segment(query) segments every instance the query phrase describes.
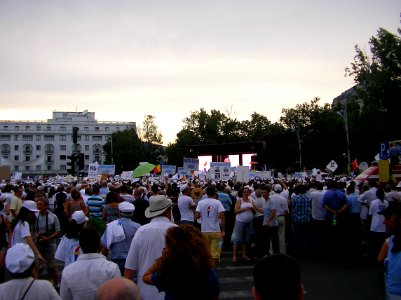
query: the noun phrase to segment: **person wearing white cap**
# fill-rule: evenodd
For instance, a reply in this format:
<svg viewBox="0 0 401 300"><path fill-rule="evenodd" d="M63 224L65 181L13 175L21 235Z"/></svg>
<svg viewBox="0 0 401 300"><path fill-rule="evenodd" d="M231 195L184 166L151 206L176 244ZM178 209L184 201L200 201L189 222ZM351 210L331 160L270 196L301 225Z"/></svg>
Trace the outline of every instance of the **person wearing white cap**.
<svg viewBox="0 0 401 300"><path fill-rule="evenodd" d="M64 263L64 268L70 264L76 261L79 255L81 254L80 249L78 238L80 232L84 227L87 223L88 219L82 210L78 210L80 211L75 211L72 215L71 221L67 227L66 234L62 238L57 248L55 255L55 259Z"/></svg>
<svg viewBox="0 0 401 300"><path fill-rule="evenodd" d="M141 225L132 221L133 213L135 210L135 206L131 203L126 201L119 203L120 218L107 224L106 230L103 234L101 239L102 247L104 247L103 255L107 255L107 251L110 250L110 259L118 265L122 274L124 271L126 258L132 241L138 229Z"/></svg>
<svg viewBox="0 0 401 300"><path fill-rule="evenodd" d="M11 280L0 285L0 299L14 300L15 299L21 300L25 299L34 300L46 300L61 299L57 292L49 281L45 280L39 280L34 278L33 273L36 273L35 266L35 256L31 248L27 244L21 243L17 243L8 250L5 261L7 270L10 272Z"/></svg>
<svg viewBox="0 0 401 300"><path fill-rule="evenodd" d="M32 238L30 230L30 225L34 225L36 221L36 217L35 213L40 212L36 207L36 203L31 200L26 200L20 210L15 221L15 226L13 231L11 244L14 245L18 243L24 243L29 245L34 253L40 261L45 262L45 260L37 248Z"/></svg>
<svg viewBox="0 0 401 300"><path fill-rule="evenodd" d="M189 224L194 225L194 209L195 211L197 205L195 204L194 200L190 197L191 193L191 186L185 184L180 187L181 194L178 198L178 205L180 212L181 218L180 223L183 224Z"/></svg>
<svg viewBox="0 0 401 300"><path fill-rule="evenodd" d="M164 292L160 293L156 287L145 284L142 279L143 275L149 268L153 264L155 260L161 256L165 243L165 236L168 228L172 226L178 226L171 222L172 213L171 209L172 201L164 195L151 196L149 202L149 206L145 211L145 216L151 219L150 223L142 226L138 229L131 243L125 265L124 277L132 280L136 274L137 275L138 281L138 287L140 288L143 300L164 300L165 294Z"/></svg>

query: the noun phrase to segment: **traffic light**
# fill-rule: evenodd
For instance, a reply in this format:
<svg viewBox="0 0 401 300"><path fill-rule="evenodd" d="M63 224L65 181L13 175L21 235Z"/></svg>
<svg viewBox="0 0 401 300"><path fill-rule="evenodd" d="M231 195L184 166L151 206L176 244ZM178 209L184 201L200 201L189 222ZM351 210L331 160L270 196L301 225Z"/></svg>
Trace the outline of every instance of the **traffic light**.
<svg viewBox="0 0 401 300"><path fill-rule="evenodd" d="M84 170L85 164L84 153L78 153L78 169L79 171Z"/></svg>
<svg viewBox="0 0 401 300"><path fill-rule="evenodd" d="M79 128L77 127L73 127L73 133L72 137L73 141L73 144L77 144L78 134Z"/></svg>
<svg viewBox="0 0 401 300"><path fill-rule="evenodd" d="M76 167L76 157L73 153L73 155L67 156L67 166L70 166L70 168L67 168L67 172L72 175L75 176L76 172L77 171L75 167Z"/></svg>

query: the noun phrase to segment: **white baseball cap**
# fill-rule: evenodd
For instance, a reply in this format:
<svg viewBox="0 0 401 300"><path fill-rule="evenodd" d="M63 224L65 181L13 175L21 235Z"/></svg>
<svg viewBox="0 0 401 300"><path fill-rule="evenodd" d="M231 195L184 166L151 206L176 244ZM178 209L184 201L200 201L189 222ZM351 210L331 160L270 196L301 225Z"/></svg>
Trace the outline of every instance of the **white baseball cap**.
<svg viewBox="0 0 401 300"><path fill-rule="evenodd" d="M21 243L16 243L13 247L9 248L7 252L5 261L6 267L10 273L22 273L28 269L34 262L35 257L33 252L31 248L27 244Z"/></svg>
<svg viewBox="0 0 401 300"><path fill-rule="evenodd" d="M89 220L87 216L86 216L82 210L77 210L79 211L75 211L72 215L71 219L76 221L78 223L76 224L81 224Z"/></svg>

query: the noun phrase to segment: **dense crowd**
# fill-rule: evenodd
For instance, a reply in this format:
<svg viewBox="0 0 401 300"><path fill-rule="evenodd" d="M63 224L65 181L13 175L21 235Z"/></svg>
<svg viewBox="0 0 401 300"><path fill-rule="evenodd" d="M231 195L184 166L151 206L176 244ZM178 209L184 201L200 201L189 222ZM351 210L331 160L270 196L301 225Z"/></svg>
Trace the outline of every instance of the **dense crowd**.
<svg viewBox="0 0 401 300"><path fill-rule="evenodd" d="M266 299L265 294L274 294L274 287L257 285L258 264L263 264L267 256L279 257L292 268L292 261L286 253L300 260L311 257L337 260L374 260L386 267L385 291L388 297L401 297L401 190L395 183L381 184L373 180L358 184L351 180L335 179L323 180L314 177L288 180L253 180L245 184L230 180L223 182L192 180L176 180L166 177L150 184L146 178L138 182L103 180L96 182L68 183L25 182L12 184L6 182L1 186L0 207L0 283L0 299L7 299L126 299L217 299L220 291L217 271L222 250L232 251L232 263L258 259L255 269L255 299ZM296 278L294 297L287 299L301 299L302 293Z"/></svg>

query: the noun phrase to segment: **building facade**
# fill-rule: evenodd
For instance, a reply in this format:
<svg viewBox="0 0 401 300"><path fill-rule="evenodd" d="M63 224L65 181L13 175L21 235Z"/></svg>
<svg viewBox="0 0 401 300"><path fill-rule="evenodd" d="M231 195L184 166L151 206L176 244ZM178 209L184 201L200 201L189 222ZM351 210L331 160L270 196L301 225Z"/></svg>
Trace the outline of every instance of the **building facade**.
<svg viewBox="0 0 401 300"><path fill-rule="evenodd" d="M84 153L85 163L85 171L90 163L97 162L101 165L104 159L103 147L111 138L111 134L115 132L136 128L136 122L97 121L95 118L95 113L86 111L80 112L61 112L53 111L53 118L46 121L0 121L0 146L1 156L0 165L6 165L10 166L11 172L21 172L23 176L40 175L67 175L67 156L71 155L73 151L73 138L72 140L73 127L79 127L77 140L79 152Z"/></svg>

